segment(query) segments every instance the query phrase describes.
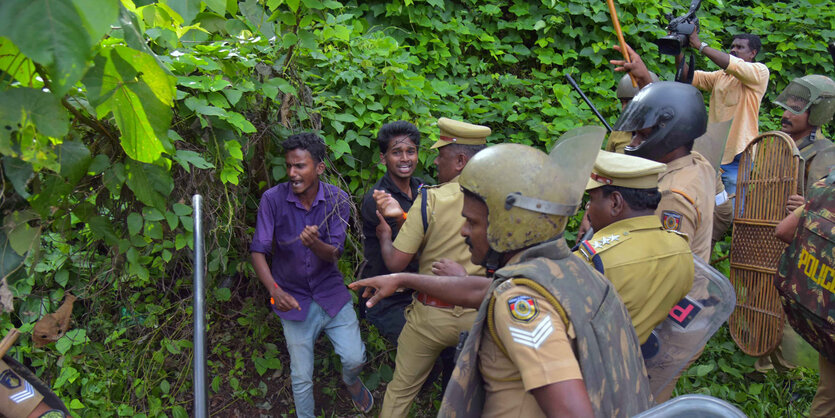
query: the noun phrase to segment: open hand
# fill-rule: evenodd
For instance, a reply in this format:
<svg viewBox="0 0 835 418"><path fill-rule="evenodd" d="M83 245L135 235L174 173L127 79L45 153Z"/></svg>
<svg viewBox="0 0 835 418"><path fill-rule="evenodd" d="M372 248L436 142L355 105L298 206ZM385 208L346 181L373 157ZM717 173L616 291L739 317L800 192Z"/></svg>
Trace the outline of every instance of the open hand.
<svg viewBox="0 0 835 418"><path fill-rule="evenodd" d="M610 63L616 66L614 70L618 72L626 72L633 76L640 89L652 82L652 79L649 71L639 55L626 43L627 52L631 62L627 62L624 60L610 60ZM616 51L621 52L621 48L618 44L613 47Z"/></svg>

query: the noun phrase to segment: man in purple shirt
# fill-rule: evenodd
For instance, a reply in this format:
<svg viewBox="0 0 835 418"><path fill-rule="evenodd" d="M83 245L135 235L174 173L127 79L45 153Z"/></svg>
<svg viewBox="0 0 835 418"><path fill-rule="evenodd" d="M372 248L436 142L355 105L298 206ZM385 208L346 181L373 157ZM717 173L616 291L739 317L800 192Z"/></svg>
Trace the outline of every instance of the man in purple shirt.
<svg viewBox="0 0 835 418"><path fill-rule="evenodd" d="M343 249L349 215L349 195L337 187L320 181L319 177L324 171L325 144L317 134L303 133L291 136L281 144L285 152L286 168L289 181L271 188L263 194L259 205L256 228L250 249L256 274L271 296L274 312L280 317L291 361L290 367L296 414L300 417L315 417L312 376L313 368L314 343L323 330L327 334L342 362L343 380L347 386L355 407L362 412L371 411L374 398L358 377L365 360L365 349L350 296L336 263ZM271 266L266 260L269 255Z"/></svg>

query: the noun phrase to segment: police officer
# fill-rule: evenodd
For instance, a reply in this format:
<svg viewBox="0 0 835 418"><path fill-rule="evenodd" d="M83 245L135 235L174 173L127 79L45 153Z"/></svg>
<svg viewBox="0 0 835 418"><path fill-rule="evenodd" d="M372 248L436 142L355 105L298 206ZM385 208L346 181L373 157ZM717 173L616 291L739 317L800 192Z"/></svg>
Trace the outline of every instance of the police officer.
<svg viewBox="0 0 835 418"><path fill-rule="evenodd" d="M835 145L822 135L820 127L832 120L835 109L835 82L826 76L818 75L808 75L793 80L774 102L785 109L781 119L781 131L790 135L795 142L802 156L806 162L805 171L805 184L811 184L825 175L831 165L835 164ZM789 197L786 208L791 212L806 202L801 195L795 194Z"/></svg>
<svg viewBox="0 0 835 418"><path fill-rule="evenodd" d="M685 234L664 230L654 212L661 198L657 187L659 174L665 171L666 165L637 157L601 151L598 156L586 188L591 198L586 210L594 232L592 239L582 242L576 253L602 273L612 282L628 310L640 342L644 343L654 328L666 318L671 308L689 292L693 284L694 270L693 258Z"/></svg>
<svg viewBox="0 0 835 418"><path fill-rule="evenodd" d="M439 118L440 138L431 148L440 150L435 162L440 186L423 189L406 215L406 219L393 243L387 222L379 222L378 233L383 259L390 272L400 272L417 256L420 274L432 275L432 265L444 258L464 267L462 274L484 275L484 268L472 263L463 237L458 234L464 222L461 212L464 198L457 178L473 156L485 147L486 138L491 132L490 128L444 118ZM455 346L462 331L470 330L477 312L448 302L444 298L418 292L405 311L406 323L398 339L396 362L393 379L387 386L380 417L407 417L411 403L429 374L437 357L446 348ZM392 197L381 192L375 192L380 215L395 218L404 216L403 211Z"/></svg>
<svg viewBox="0 0 835 418"><path fill-rule="evenodd" d="M594 129L558 144L552 152L553 159L539 150L519 144L496 145L477 154L463 171L459 181L465 193L463 213L466 222L460 233L468 239L473 262L490 267L500 267L491 282L469 277L429 277L405 273L368 279L354 283L350 287L370 286L378 289L370 304L401 286L412 287L431 294L448 295L464 303L476 303L482 299L479 315L459 356L454 375L445 393L439 416L554 416L563 415L630 416L649 407L650 396L637 341L626 310L610 282L579 258L572 256L562 235L567 219L577 208L589 171L604 136L603 129Z"/></svg>
<svg viewBox="0 0 835 418"><path fill-rule="evenodd" d="M831 226L835 219L835 176L831 171L828 176L816 182L810 187L807 204L798 208L777 226L775 234L778 238L790 244L783 254L774 280L790 325L813 347L819 352L819 367L820 377L818 389L809 411L810 417L835 417L835 327L832 322L835 311L835 275L833 271L835 267L835 241Z"/></svg>
<svg viewBox="0 0 835 418"><path fill-rule="evenodd" d="M702 95L694 86L675 82L661 81L648 85L639 92L626 108L613 129L632 132L632 141L625 148L626 153L666 164L668 169L659 177L659 187L662 197L656 212L659 216L665 229L678 231L688 235L692 252L704 260L710 260L713 215L715 200L715 171L708 161L696 152L691 152L694 140L706 132L707 116Z"/></svg>
<svg viewBox="0 0 835 418"><path fill-rule="evenodd" d="M712 227L712 242L706 243L702 237L698 240L699 252L694 247L694 252L708 262L710 251L704 252L704 248L712 249L712 244L723 236L733 219L733 203L727 192L719 174L717 172L714 187L714 212L708 216L713 216ZM610 60L612 64L616 65L615 71L624 71L629 73L625 77L631 75L635 77L639 89L658 80L651 77L655 75L649 72L641 57L627 44L627 51L630 56L630 63L623 60ZM677 225L676 218L681 213L675 212L670 219L671 225ZM691 248L694 243L694 237L691 235ZM620 46L614 46L616 50L620 51ZM679 107L678 111L687 111ZM694 139L701 136L702 134L697 134ZM691 229L686 224L685 229ZM691 106L697 106L694 102ZM704 134L705 129L700 130ZM617 148L619 153L621 148ZM668 99L675 100L673 97ZM611 151L614 149L606 149Z"/></svg>
<svg viewBox="0 0 835 418"><path fill-rule="evenodd" d="M635 87L632 85L632 81L629 74L625 74L619 81L616 92L618 98L623 110L638 92L641 86ZM609 136L605 149L606 151L622 153L624 148L631 140L631 134L621 131L613 131ZM652 82L658 81L657 75L653 72L649 72Z"/></svg>

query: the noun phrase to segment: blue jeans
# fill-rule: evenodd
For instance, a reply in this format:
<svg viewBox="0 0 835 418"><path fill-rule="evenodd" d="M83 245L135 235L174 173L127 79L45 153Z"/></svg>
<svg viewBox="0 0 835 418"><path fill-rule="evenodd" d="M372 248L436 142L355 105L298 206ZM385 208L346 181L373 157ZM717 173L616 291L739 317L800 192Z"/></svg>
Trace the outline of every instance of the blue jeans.
<svg viewBox="0 0 835 418"><path fill-rule="evenodd" d="M732 162L719 166L722 170L721 178L725 187L725 191L730 195L736 194L738 171L741 153L735 156ZM734 199L732 199L732 203L734 203Z"/></svg>
<svg viewBox="0 0 835 418"><path fill-rule="evenodd" d="M346 303L335 317L331 318L316 302L312 302L307 316L304 321L281 320L290 357L291 380L297 417L314 417L313 383L312 379L314 364L314 343L323 330L333 344L335 352L339 355L342 363L342 379L347 386L357 382L359 374L365 361L365 346L361 338L358 321L351 302Z"/></svg>

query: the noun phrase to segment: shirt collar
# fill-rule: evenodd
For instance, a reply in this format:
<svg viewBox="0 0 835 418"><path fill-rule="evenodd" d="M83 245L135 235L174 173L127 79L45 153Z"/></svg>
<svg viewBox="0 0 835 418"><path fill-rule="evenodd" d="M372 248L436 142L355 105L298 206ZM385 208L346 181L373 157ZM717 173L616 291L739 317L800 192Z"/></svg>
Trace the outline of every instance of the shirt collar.
<svg viewBox="0 0 835 418"><path fill-rule="evenodd" d="M595 231L595 236L602 235L600 236L615 234L624 231L633 231L649 229L663 229L658 215L652 215L640 216L619 220L603 228L599 231Z"/></svg>
<svg viewBox="0 0 835 418"><path fill-rule="evenodd" d="M324 201L324 192L325 184L320 180L318 183L318 190L316 195L311 205L311 208L316 206L320 201ZM304 208L298 196L294 193L288 183L284 183L288 185L288 192L286 200L288 202L294 203L297 207Z"/></svg>
<svg viewBox="0 0 835 418"><path fill-rule="evenodd" d="M380 182L380 186L387 190L392 192L392 194L401 194L404 198L408 198L397 186L394 182L389 172L386 172ZM419 179L413 176L410 179L409 186L411 190L412 194L411 200L413 201L417 193L418 188L423 184Z"/></svg>

